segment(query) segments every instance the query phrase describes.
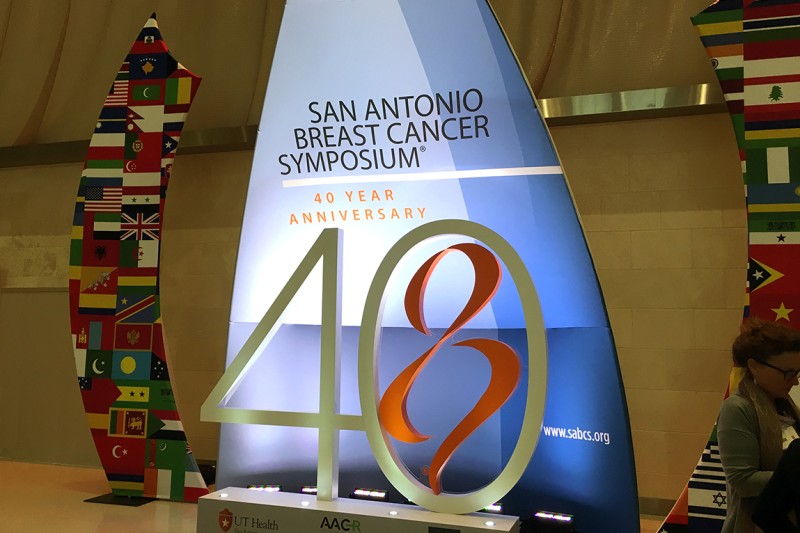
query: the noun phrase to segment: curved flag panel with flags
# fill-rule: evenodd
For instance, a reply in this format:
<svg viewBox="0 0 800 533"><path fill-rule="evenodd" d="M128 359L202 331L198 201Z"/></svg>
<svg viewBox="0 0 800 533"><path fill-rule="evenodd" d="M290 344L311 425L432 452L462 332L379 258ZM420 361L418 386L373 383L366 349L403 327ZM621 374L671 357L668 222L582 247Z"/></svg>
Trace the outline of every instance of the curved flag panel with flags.
<svg viewBox="0 0 800 533"><path fill-rule="evenodd" d="M91 140L78 191L72 231L69 286L72 341L80 389L93 439L114 495L192 501L209 492L186 439L174 399L159 304L159 247L167 187L183 124L201 80L170 56L153 15L145 24L117 74L103 106Z"/></svg>
<svg viewBox="0 0 800 533"><path fill-rule="evenodd" d="M710 58L725 97L737 139L746 194L749 246L749 262L747 272L744 317L756 316L766 320L780 321L797 328L800 324L794 309L800 309L800 267L797 260L800 255L800 56L800 0L720 0L692 18ZM721 466L715 425L707 445L686 487L659 531L663 533L717 533L721 530L727 510L725 475ZM734 367L731 372L725 398L737 387L743 376L742 369Z"/></svg>
<svg viewBox="0 0 800 533"><path fill-rule="evenodd" d="M635 472L624 393L603 299L562 167L527 83L486 0L354 0L346 2L287 1L271 71L248 192L236 270L228 347L228 370L203 407L203 419L227 422L221 430L218 486L279 484L291 492L315 483L324 425L341 424L339 487L344 494L356 487L388 488L392 498L400 498L378 466L361 401L359 335L363 341L372 281L385 263L395 261L380 307L380 340L376 341L376 393L380 397L406 368L420 369L383 408L408 417L404 427L416 428L423 437L401 440L384 434L419 490L433 495L469 492L493 483L511 462L522 432L532 432L539 445L519 480L503 500L506 512L525 516L539 509L575 514L580 531L634 531L638 526ZM493 231L519 255L521 268L516 279L508 255L492 249L503 275L478 307L470 296L480 274L464 253L447 253L417 286L414 315L424 316L425 327L413 327L402 295L426 260L479 239L454 231L421 241L401 257L390 256L402 242L437 223L464 228L463 221ZM321 371L320 348L324 330L320 297L326 283L305 267L311 258L337 253L322 230L341 229L341 386L329 383L338 376L337 364ZM508 384L492 409L467 431L461 425L495 376L481 349L514 362L513 352L520 355L519 385ZM540 303L547 349L530 353L519 280L530 276ZM532 376L546 382L546 405L534 428L524 427L527 395L539 394L529 375L546 358L547 371ZM274 331L266 322L275 305L284 311ZM325 402L322 383L332 398L341 389L340 402ZM473 309L468 322L456 319L460 309ZM444 443L448 434L459 434L459 444ZM447 460L436 460L438 450L448 450ZM426 352L425 364L410 366Z"/></svg>

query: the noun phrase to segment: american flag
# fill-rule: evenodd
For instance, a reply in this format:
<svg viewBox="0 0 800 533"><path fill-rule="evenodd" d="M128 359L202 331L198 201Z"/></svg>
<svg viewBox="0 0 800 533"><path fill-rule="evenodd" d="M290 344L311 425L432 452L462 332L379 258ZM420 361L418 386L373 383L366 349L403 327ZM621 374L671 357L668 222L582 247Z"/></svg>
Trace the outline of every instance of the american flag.
<svg viewBox="0 0 800 533"><path fill-rule="evenodd" d="M84 208L85 212L113 212L117 213L121 211L122 201L122 187L96 186L88 186L85 190L85 195L84 200L85 204Z"/></svg>
<svg viewBox="0 0 800 533"><path fill-rule="evenodd" d="M104 102L104 106L116 106L123 107L127 106L129 81L129 63L125 62L121 67L113 84Z"/></svg>

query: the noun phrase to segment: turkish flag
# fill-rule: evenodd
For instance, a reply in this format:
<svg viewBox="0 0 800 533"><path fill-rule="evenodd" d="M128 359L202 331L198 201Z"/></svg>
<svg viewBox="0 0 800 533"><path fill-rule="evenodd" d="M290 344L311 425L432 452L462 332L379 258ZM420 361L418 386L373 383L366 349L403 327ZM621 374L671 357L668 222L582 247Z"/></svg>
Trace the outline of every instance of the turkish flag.
<svg viewBox="0 0 800 533"><path fill-rule="evenodd" d="M105 471L112 474L121 474L142 475L145 464L146 439L136 438L125 438L116 436L102 435L100 431L94 431L93 436L100 459Z"/></svg>

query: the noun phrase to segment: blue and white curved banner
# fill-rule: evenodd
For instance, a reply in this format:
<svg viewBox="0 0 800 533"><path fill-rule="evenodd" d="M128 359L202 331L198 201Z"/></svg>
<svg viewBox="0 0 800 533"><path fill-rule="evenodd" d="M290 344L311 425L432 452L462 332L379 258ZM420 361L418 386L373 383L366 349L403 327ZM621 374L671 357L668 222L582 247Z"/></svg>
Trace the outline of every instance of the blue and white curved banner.
<svg viewBox="0 0 800 533"><path fill-rule="evenodd" d="M235 278L228 349L229 365L325 227L342 229L342 275L341 413L360 415L357 379L358 336L367 294L380 263L402 236L428 222L463 219L485 226L505 239L521 258L537 291L547 337L547 393L538 445L523 477L503 499L504 512L527 517L538 509L573 514L581 531L638 531L638 511L634 464L624 392L602 295L565 177L543 120L499 25L486 0L288 0L270 75L247 198ZM320 334L322 277L312 273L287 307L281 325L228 402L227 407L315 413L320 407ZM315 484L317 432L311 428L224 424L222 431L217 485L282 484L287 491ZM431 434L458 424L487 387L489 367L484 358L445 345L436 361L427 366L408 395L408 410L418 428ZM520 433L529 383L524 377L510 399L460 446L448 463L442 478L448 492L468 492L487 484L505 468ZM425 259L463 238L456 235L422 242L396 266L383 305L378 392L433 342L410 326L402 291ZM503 263L503 280L489 303L453 339L477 335L499 339L520 353L524 370L530 365L520 293ZM462 257L447 257L428 280L424 304L424 320L435 335L448 327L468 299L476 280L471 263ZM363 486L390 489L361 431L341 432L339 493ZM397 450L409 471L423 477L443 436L436 436L420 447L397 443Z"/></svg>

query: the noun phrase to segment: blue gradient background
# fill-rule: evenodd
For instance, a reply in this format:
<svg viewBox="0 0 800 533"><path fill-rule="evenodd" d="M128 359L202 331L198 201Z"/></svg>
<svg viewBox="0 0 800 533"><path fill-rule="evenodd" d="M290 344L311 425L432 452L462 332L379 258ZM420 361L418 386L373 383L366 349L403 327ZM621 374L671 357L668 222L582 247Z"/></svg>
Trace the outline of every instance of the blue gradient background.
<svg viewBox="0 0 800 533"><path fill-rule="evenodd" d="M228 351L229 363L324 226L300 227L286 225L286 211L308 204L309 191L330 190L340 196L345 189L373 188L369 185L284 188L276 156L287 151L292 129L308 118L308 101L363 99L415 94L480 88L484 96L483 113L490 117L490 139L442 142L427 151L420 172L559 165L556 152L519 68L486 0L355 0L344 2L288 0L264 107L245 213L235 283ZM363 297L378 262L402 234L418 224L441 218L464 218L487 226L506 238L524 260L539 294L548 338L548 389L544 425L610 433L610 445L541 435L533 460L518 486L504 498L505 512L525 516L542 509L573 514L582 532L636 531L639 523L634 464L625 399L612 336L596 276L565 178L563 174L391 183L396 195L426 202L430 219L371 227L344 224L344 325L342 352L342 413L359 414L355 351ZM228 406L303 411L317 411L319 375L319 285L297 296L288 319L232 398ZM281 483L291 490L316 481L316 430L305 429L223 425L218 466L218 486ZM472 350L446 347L424 371L409 397L409 411L417 428L436 433L430 444L397 447L412 474L418 474L448 432L472 406L486 387L488 363ZM504 466L517 441L527 389L524 379L510 401L459 449L442 477L446 491L473 491L493 479ZM402 368L434 342L410 328L402 310L403 284L431 251L423 247L403 260L388 293L379 367L381 392ZM478 336L498 338L527 354L519 295L507 274L490 306L452 342ZM472 283L468 267L455 261L445 266L426 294L426 317L433 328L446 328L460 309ZM345 495L356 486L388 487L362 433L342 432L340 493Z"/></svg>

